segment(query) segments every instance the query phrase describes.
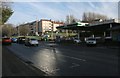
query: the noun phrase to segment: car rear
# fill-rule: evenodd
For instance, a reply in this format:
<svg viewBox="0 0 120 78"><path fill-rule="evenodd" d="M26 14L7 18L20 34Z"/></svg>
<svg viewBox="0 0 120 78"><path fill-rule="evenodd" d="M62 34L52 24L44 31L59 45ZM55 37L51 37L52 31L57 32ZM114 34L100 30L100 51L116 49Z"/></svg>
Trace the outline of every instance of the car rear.
<svg viewBox="0 0 120 78"><path fill-rule="evenodd" d="M17 41L19 44L24 44L25 42L25 37L19 37Z"/></svg>
<svg viewBox="0 0 120 78"><path fill-rule="evenodd" d="M29 43L31 44L29 45L34 45L38 46L39 43L37 39L30 39Z"/></svg>
<svg viewBox="0 0 120 78"><path fill-rule="evenodd" d="M17 42L17 38L13 38L11 39L13 43L16 43Z"/></svg>
<svg viewBox="0 0 120 78"><path fill-rule="evenodd" d="M87 39L86 42L87 45L96 45L97 43L96 44L96 39L92 38L91 39Z"/></svg>
<svg viewBox="0 0 120 78"><path fill-rule="evenodd" d="M13 41L9 38L3 38L2 40L2 44L11 44L12 42Z"/></svg>
<svg viewBox="0 0 120 78"><path fill-rule="evenodd" d="M75 43L81 43L81 40L76 38L74 40Z"/></svg>

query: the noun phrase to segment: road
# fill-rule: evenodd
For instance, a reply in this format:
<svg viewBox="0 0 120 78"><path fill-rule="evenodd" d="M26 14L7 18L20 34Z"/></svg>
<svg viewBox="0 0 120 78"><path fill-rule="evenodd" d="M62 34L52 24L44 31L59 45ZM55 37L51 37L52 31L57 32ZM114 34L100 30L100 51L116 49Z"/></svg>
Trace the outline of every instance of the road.
<svg viewBox="0 0 120 78"><path fill-rule="evenodd" d="M33 76L45 76L45 73L36 68L31 65L20 59L10 51L10 50L3 46L2 49L2 64L1 62L2 68L2 74L1 75L3 78L6 77L4 78L12 76L12 77L15 76L13 77L18 76L24 76L22 77L26 76L31 78Z"/></svg>
<svg viewBox="0 0 120 78"><path fill-rule="evenodd" d="M30 62L32 65L46 73L51 76L118 76L118 49L116 48L99 47L92 47L72 45L60 45L52 43L42 42L40 42L38 47L33 47L35 46L29 47L25 46L22 44L18 44L14 43L10 46L6 46L6 47L18 56L18 57Z"/></svg>

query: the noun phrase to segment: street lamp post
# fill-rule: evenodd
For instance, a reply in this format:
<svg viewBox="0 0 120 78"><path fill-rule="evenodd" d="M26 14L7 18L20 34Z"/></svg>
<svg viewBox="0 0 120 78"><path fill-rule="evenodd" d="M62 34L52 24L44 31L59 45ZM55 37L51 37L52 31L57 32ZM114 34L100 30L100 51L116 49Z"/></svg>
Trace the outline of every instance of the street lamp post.
<svg viewBox="0 0 120 78"><path fill-rule="evenodd" d="M18 35L19 37L19 26L17 26Z"/></svg>
<svg viewBox="0 0 120 78"><path fill-rule="evenodd" d="M112 39L112 31L110 31L110 36ZM112 28L112 24L110 24L110 28Z"/></svg>
<svg viewBox="0 0 120 78"><path fill-rule="evenodd" d="M52 21L52 25L51 30L52 28L51 38L52 36L52 42L53 40L53 28L54 24L53 26L54 22L55 21Z"/></svg>
<svg viewBox="0 0 120 78"><path fill-rule="evenodd" d="M38 37L38 22L39 22L36 16L36 34Z"/></svg>

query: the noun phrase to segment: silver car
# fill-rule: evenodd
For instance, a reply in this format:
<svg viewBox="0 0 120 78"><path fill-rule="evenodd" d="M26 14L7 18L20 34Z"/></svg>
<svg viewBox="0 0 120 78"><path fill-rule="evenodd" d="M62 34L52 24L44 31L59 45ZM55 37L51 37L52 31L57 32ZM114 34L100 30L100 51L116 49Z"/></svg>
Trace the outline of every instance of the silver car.
<svg viewBox="0 0 120 78"><path fill-rule="evenodd" d="M38 40L34 38L27 38L25 41L25 46L29 46L34 45L38 46L39 44Z"/></svg>
<svg viewBox="0 0 120 78"><path fill-rule="evenodd" d="M95 38L89 38L86 40L86 44L89 45L96 45L97 43Z"/></svg>

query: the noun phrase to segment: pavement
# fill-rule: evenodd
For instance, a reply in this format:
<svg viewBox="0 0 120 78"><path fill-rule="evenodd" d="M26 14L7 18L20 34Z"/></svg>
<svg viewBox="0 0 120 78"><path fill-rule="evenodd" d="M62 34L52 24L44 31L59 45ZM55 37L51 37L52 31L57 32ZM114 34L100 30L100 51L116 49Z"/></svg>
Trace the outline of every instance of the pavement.
<svg viewBox="0 0 120 78"><path fill-rule="evenodd" d="M34 76L45 76L45 73L36 68L31 65L30 66L30 62L26 62L22 60L19 58L8 49L7 50L6 46L3 46L2 49L2 77L15 76L24 76L22 77L26 76L30 77L29 76L31 77Z"/></svg>
<svg viewBox="0 0 120 78"><path fill-rule="evenodd" d="M2 46L0 42L0 77L2 77Z"/></svg>

